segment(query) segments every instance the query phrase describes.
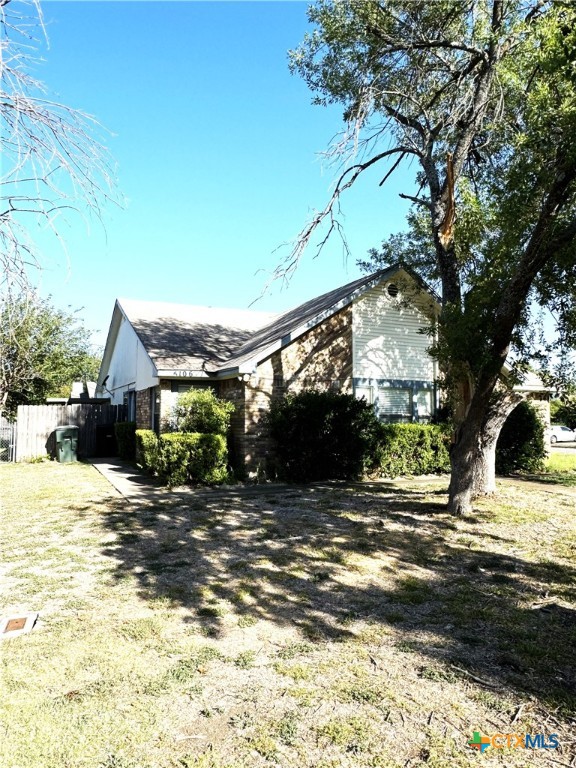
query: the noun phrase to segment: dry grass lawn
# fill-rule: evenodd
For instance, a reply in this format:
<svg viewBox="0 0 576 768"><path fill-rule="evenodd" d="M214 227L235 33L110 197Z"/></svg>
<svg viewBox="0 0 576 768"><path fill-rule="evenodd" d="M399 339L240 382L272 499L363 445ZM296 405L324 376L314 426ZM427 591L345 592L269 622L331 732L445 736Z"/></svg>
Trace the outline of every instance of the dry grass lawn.
<svg viewBox="0 0 576 768"><path fill-rule="evenodd" d="M22 610L39 611L39 622L31 634L1 642L0 763L4 768L249 768L383 768L576 765L576 498L574 488L553 483L506 481L496 499L480 502L473 517L457 521L444 513L446 479L267 489L253 493L213 492L152 505L128 505L90 465L0 465L2 616ZM482 734L558 734L559 749L489 748L481 755L467 745L476 730Z"/></svg>

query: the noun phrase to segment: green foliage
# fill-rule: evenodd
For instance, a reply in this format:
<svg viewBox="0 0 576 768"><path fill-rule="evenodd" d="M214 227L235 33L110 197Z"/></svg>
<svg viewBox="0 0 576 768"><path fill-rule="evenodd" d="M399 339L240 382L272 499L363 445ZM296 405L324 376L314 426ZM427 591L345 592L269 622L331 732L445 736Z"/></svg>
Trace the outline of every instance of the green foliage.
<svg viewBox="0 0 576 768"><path fill-rule="evenodd" d="M379 436L378 443L374 456L374 469L383 476L392 477L403 475L415 475L450 472L449 443L449 435L446 429L438 425L418 424L381 424L379 428Z"/></svg>
<svg viewBox="0 0 576 768"><path fill-rule="evenodd" d="M560 346L576 345L576 189L576 5L572 2L460 2L397 0L316 0L307 12L313 28L290 54L290 68L304 79L318 105L340 105L345 125L327 153L340 170L329 203L306 224L286 262L286 272L292 270L317 227L330 221L329 233L343 227L335 225L343 194L353 186L361 174L379 172L380 186L403 164L413 177L403 196L414 202L407 233L393 235L363 268L401 262L417 269L441 291L440 310L431 353L439 363L445 397L453 407L458 444L448 507L459 514L471 509L473 465L481 459L479 449L500 406L494 397L509 350L514 349L517 370L536 360L555 367L554 343L542 337L541 324L531 311L536 302L554 313Z"/></svg>
<svg viewBox="0 0 576 768"><path fill-rule="evenodd" d="M544 426L536 411L529 403L524 401L519 404L512 412L504 424L497 443L496 454L496 473L504 475L519 471L536 472L543 470L547 453L544 440Z"/></svg>
<svg viewBox="0 0 576 768"><path fill-rule="evenodd" d="M551 423L566 425L572 429L576 429L576 399L573 395L570 397L565 399L564 401L556 400L551 401L550 406Z"/></svg>
<svg viewBox="0 0 576 768"><path fill-rule="evenodd" d="M90 341L90 332L86 330L76 314L57 309L51 304L49 299L43 299L34 293L15 296L0 296L0 381L0 410L4 404L4 414L14 417L18 404L41 404L49 396L69 396L72 383L77 380L97 380L100 359L93 353Z"/></svg>
<svg viewBox="0 0 576 768"><path fill-rule="evenodd" d="M192 389L187 392L180 394L174 410L174 416L177 430L181 432L194 433L204 433L226 435L230 424L231 415L234 410L234 406L231 402L217 398L212 389Z"/></svg>
<svg viewBox="0 0 576 768"><path fill-rule="evenodd" d="M224 482L228 478L226 438L222 435L205 433L188 433L177 432L161 435L159 439L159 453L157 463L157 470L160 477L168 486L173 487L191 483L216 484Z"/></svg>
<svg viewBox="0 0 576 768"><path fill-rule="evenodd" d="M561 411L563 404L561 400L557 399L552 399L550 402L550 417L551 423L560 423L561 419L558 415Z"/></svg>
<svg viewBox="0 0 576 768"><path fill-rule="evenodd" d="M158 466L159 450L159 441L155 432L147 429L135 430L135 446L136 458L139 464L146 470L150 472L155 472Z"/></svg>
<svg viewBox="0 0 576 768"><path fill-rule="evenodd" d="M135 435L136 429L136 422L116 422L114 428L117 444L119 456L124 459L130 460L135 458L136 452L136 439Z"/></svg>
<svg viewBox="0 0 576 768"><path fill-rule="evenodd" d="M370 464L379 425L371 405L350 395L331 392L303 391L272 404L268 416L269 431L274 442L278 473L281 478L296 482L306 482L324 479L348 479L360 477Z"/></svg>

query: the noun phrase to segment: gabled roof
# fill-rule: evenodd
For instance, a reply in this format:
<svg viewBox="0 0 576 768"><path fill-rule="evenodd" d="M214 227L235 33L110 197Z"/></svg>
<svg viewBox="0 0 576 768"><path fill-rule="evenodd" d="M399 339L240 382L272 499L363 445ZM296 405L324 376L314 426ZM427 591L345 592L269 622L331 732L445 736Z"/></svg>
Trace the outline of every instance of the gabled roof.
<svg viewBox="0 0 576 768"><path fill-rule="evenodd" d="M255 330L275 316L271 313L243 310L119 299L118 303L131 324L146 350L158 369L169 368L183 368L203 370L216 369L231 356L238 346L249 339Z"/></svg>
<svg viewBox="0 0 576 768"><path fill-rule="evenodd" d="M253 372L258 363L343 309L372 287L385 280L407 278L417 285L433 303L439 301L432 290L413 272L399 264L392 266L356 280L304 303L280 315L263 312L121 299L117 301L102 364L102 370L107 369L122 315L127 318L157 370L193 370L212 377L225 376Z"/></svg>
<svg viewBox="0 0 576 768"><path fill-rule="evenodd" d="M291 342L296 338L338 312L367 290L382 281L390 278L398 273L401 267L395 265L354 281L311 300L279 316L270 323L254 333L236 352L226 363L222 370L249 368L267 357L276 350Z"/></svg>

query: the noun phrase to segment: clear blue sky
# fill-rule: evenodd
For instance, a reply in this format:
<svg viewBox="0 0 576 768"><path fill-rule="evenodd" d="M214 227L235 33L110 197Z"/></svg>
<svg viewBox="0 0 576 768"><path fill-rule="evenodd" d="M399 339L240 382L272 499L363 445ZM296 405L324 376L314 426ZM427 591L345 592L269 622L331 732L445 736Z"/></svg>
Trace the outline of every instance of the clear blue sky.
<svg viewBox="0 0 576 768"><path fill-rule="evenodd" d="M288 70L287 51L300 43L308 27L305 2L85 2L49 1L42 3L50 45L37 74L60 101L92 114L112 132L108 145L117 163L119 188L126 201L123 210L108 206L105 213L105 233L97 223L87 227L80 217L71 217L62 232L67 244L69 263L55 240L43 242L45 268L41 281L42 294L51 294L57 306L83 307L82 316L103 344L116 297L245 308L262 292L268 277L288 250L277 247L295 238L313 209L322 207L328 199L334 175L318 156L341 126L341 109L313 106L307 86ZM397 196L410 185L400 175L386 188L378 188L379 175L371 175L348 193L343 202L344 222L353 257L345 262L341 243L335 237L318 258L310 247L289 286L274 285L253 308L279 312L360 276L355 262L391 232L403 229L406 206Z"/></svg>

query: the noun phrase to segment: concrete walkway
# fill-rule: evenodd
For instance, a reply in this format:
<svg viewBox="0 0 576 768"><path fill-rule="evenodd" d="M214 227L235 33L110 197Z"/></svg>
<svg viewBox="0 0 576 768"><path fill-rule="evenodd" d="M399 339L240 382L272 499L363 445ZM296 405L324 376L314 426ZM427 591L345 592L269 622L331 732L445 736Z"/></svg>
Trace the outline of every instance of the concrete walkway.
<svg viewBox="0 0 576 768"><path fill-rule="evenodd" d="M159 484L157 479L138 471L132 464L117 457L88 459L88 463L92 464L108 481L118 493L130 503L157 503L194 498L210 500L223 497L242 497L272 493L293 492L302 486L277 483L249 484L240 484L229 486L203 487L182 487L171 490ZM437 480L439 484L448 483L448 476L421 476L389 479L385 478L373 481L346 483L342 481L328 481L311 483L307 487L330 489L355 486L359 489L378 488L383 491L387 486L401 488L405 485L426 485ZM521 484L528 492L531 487L550 494L576 497L576 487L571 487L538 481L532 477L497 477L498 484Z"/></svg>
<svg viewBox="0 0 576 768"><path fill-rule="evenodd" d="M202 487L181 487L172 490L159 484L157 479L139 471L131 463L116 457L109 458L94 458L86 460L100 472L119 494L125 498L129 503L155 503L192 498L203 498L209 500L221 497L237 496L242 497L246 496L280 492L294 487L279 483L249 484L241 484L230 486Z"/></svg>
<svg viewBox="0 0 576 768"><path fill-rule="evenodd" d="M129 502L153 502L165 500L169 492L166 487L161 487L153 477L140 472L131 464L116 457L111 458L96 458L88 459L88 463L92 464L104 477L117 492Z"/></svg>

